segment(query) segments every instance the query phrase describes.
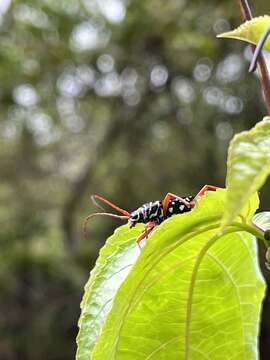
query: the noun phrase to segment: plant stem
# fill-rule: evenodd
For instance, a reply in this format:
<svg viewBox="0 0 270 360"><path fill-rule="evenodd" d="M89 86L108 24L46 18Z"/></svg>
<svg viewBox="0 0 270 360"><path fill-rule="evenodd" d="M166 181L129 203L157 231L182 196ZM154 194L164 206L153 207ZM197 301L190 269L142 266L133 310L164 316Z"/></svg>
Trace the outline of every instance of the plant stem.
<svg viewBox="0 0 270 360"><path fill-rule="evenodd" d="M267 249L268 247L268 242L265 240L264 235L264 231L259 229L256 225L244 223L235 222L231 225L234 226L240 230L242 230L250 233L256 237L263 242Z"/></svg>
<svg viewBox="0 0 270 360"><path fill-rule="evenodd" d="M263 96L266 106L268 114L270 115L270 80L268 71L266 63L264 58L262 54L258 60L258 65L260 76L260 80ZM246 21L250 20L253 18L251 10L249 5L248 0L238 0L239 5L242 13L243 19ZM255 45L251 45L252 51L254 53L256 47Z"/></svg>

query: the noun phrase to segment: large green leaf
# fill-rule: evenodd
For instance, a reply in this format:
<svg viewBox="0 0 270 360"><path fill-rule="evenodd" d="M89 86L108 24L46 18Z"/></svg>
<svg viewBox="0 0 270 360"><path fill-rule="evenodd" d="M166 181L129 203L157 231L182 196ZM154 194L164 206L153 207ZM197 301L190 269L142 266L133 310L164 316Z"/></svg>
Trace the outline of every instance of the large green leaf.
<svg viewBox="0 0 270 360"><path fill-rule="evenodd" d="M218 231L224 208L225 190L207 193L190 213L170 218L154 230L141 254L127 277L118 290L111 310L106 320L91 356L92 360L103 360L180 359L223 359L243 359L247 360L257 359L257 340L260 308L264 290L264 283L257 264L257 252L255 239L248 233L238 231L235 223L222 234ZM241 213L244 218L250 219L258 205L258 199L255 195Z"/></svg>
<svg viewBox="0 0 270 360"><path fill-rule="evenodd" d="M101 251L95 267L88 281L85 286L85 291L81 305L81 315L79 321L79 333L77 337L78 350L77 350L76 359L81 360L89 359L93 347L98 337L103 324L106 317L111 308L113 299L117 290L129 272L133 264L136 260L140 252L137 246L135 246L135 240L142 229L141 225L131 230L125 226L116 230L114 234L107 240L106 244Z"/></svg>
<svg viewBox="0 0 270 360"><path fill-rule="evenodd" d="M270 16L265 15L265 16L256 17L251 20L246 22L237 28L235 30L218 35L219 38L231 38L240 40L248 42L256 45L259 41L262 35L270 25ZM269 37L264 46L266 50L270 51L270 39Z"/></svg>
<svg viewBox="0 0 270 360"><path fill-rule="evenodd" d="M239 213L244 205L247 203L251 195L261 188L270 173L270 117L265 117L263 121L259 122L255 127L248 131L242 132L234 137L230 145L228 153L227 174L226 184L227 190L226 202L223 220L223 225L224 227L232 222Z"/></svg>

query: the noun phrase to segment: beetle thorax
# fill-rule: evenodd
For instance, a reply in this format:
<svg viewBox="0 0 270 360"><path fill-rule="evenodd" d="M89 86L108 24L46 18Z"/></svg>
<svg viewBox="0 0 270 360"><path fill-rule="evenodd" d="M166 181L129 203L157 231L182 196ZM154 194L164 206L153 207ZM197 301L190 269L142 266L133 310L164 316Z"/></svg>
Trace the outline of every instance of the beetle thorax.
<svg viewBox="0 0 270 360"><path fill-rule="evenodd" d="M138 223L147 223L150 221L154 221L158 224L162 222L164 219L163 214L163 210L162 201L156 201L154 202L146 203L131 213L129 221L130 227L134 226Z"/></svg>

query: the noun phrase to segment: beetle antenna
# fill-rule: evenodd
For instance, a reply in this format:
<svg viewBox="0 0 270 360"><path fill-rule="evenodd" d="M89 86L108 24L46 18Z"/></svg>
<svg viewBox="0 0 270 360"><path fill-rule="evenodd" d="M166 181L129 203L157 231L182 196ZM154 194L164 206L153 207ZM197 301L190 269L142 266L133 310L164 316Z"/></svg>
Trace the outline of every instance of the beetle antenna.
<svg viewBox="0 0 270 360"><path fill-rule="evenodd" d="M96 195L92 195L91 198L92 201L95 206L99 208L103 211L105 212L106 210L97 202L95 196L96 198Z"/></svg>
<svg viewBox="0 0 270 360"><path fill-rule="evenodd" d="M257 64L258 59L261 54L261 52L266 41L270 33L270 27L268 27L262 35L257 45L249 68L249 72L253 72L256 70Z"/></svg>
<svg viewBox="0 0 270 360"><path fill-rule="evenodd" d="M94 213L87 216L84 221L83 224L83 233L85 240L86 238L87 225L90 219L96 216L106 216L110 217L124 220L129 219L129 215L120 215L114 214L103 212L97 212L99 213Z"/></svg>
<svg viewBox="0 0 270 360"><path fill-rule="evenodd" d="M91 198L92 202L98 207L104 211L106 210L99 204L98 204L97 200L98 200L106 204L112 208L114 209L121 214L122 214L129 217L130 215L131 214L127 211L117 206L108 200L98 195L92 195Z"/></svg>

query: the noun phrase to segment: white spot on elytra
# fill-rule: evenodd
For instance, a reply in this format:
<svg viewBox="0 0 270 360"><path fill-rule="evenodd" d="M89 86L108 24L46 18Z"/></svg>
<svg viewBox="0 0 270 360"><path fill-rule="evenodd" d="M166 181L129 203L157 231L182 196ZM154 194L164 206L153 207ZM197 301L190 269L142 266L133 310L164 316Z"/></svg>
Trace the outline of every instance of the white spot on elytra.
<svg viewBox="0 0 270 360"><path fill-rule="evenodd" d="M185 207L184 205L181 205L180 208L181 211L183 211Z"/></svg>
<svg viewBox="0 0 270 360"><path fill-rule="evenodd" d="M173 208L172 207L167 210L171 213L173 212Z"/></svg>

